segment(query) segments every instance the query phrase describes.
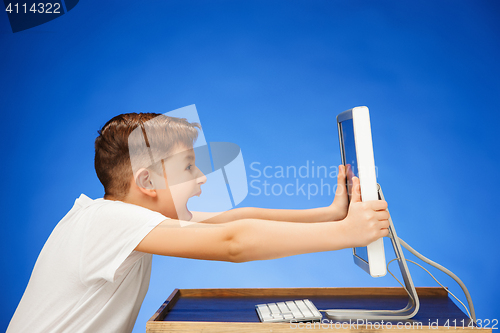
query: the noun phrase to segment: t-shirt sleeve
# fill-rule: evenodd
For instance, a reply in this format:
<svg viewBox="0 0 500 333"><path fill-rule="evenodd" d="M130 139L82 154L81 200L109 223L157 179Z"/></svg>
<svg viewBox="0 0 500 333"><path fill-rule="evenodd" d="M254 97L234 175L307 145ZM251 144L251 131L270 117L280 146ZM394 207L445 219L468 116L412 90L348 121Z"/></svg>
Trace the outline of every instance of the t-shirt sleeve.
<svg viewBox="0 0 500 333"><path fill-rule="evenodd" d="M94 210L86 221L82 242L80 264L80 278L83 284L92 283L101 279L114 282L118 269L133 252L137 246L150 231L167 218L161 214L142 207L121 202L112 202L101 205ZM144 254L137 252L133 257L138 259ZM133 265L134 261L128 260L127 264ZM123 271L123 266L119 271Z"/></svg>

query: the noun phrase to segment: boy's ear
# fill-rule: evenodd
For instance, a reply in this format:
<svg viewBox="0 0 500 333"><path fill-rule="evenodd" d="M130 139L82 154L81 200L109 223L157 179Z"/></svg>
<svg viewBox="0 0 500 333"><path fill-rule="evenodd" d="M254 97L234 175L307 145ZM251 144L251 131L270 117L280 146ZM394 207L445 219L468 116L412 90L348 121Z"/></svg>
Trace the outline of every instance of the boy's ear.
<svg viewBox="0 0 500 333"><path fill-rule="evenodd" d="M151 173L148 169L142 168L136 172L135 178L135 182L141 192L149 196L155 197L156 195L155 187L153 182L153 178Z"/></svg>

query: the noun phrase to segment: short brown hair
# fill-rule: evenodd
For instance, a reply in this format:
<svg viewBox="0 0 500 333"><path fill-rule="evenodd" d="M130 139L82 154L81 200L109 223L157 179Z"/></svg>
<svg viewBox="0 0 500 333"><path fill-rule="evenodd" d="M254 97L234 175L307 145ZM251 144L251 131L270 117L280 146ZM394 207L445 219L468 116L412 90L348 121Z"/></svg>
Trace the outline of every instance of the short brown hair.
<svg viewBox="0 0 500 333"><path fill-rule="evenodd" d="M107 122L98 132L99 136L95 139L95 158L94 162L96 173L105 190L105 196L112 196L117 199L123 199L128 193L133 172L130 157L130 150L138 151L137 147L129 147L129 136L136 128L141 127L147 134L146 143L157 153L161 151L162 156L166 156L173 148L179 145L186 147L192 147L198 136L197 128L201 128L198 123L189 123L186 119L171 117L155 113L128 113L116 116ZM148 152L143 147L139 152L145 157L138 159L144 161L142 167L147 167L151 165Z"/></svg>

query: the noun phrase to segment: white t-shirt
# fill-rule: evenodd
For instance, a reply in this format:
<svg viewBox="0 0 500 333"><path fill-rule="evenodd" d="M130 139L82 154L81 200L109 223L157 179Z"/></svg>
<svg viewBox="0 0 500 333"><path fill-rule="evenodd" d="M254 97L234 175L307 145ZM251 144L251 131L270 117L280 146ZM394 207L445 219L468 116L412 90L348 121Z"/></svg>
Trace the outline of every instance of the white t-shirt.
<svg viewBox="0 0 500 333"><path fill-rule="evenodd" d="M131 332L149 285L152 255L133 250L150 231L167 218L161 214L136 205L101 199L93 200L82 194L75 202L74 206L57 225L46 242L37 260L27 287L7 330L10 333L28 332L32 333L39 332Z"/></svg>

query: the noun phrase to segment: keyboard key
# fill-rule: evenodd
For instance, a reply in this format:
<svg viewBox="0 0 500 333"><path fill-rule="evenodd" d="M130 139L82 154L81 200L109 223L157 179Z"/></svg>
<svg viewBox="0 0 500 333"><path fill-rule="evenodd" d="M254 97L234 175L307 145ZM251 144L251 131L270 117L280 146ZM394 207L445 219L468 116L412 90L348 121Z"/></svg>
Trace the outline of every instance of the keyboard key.
<svg viewBox="0 0 500 333"><path fill-rule="evenodd" d="M268 305L272 315L281 313L280 312L280 311L277 305L275 304L277 303L269 303Z"/></svg>
<svg viewBox="0 0 500 333"><path fill-rule="evenodd" d="M286 304L293 314L294 318L302 318L303 316L302 312L299 309L296 305L294 301L287 301Z"/></svg>
<svg viewBox="0 0 500 333"><path fill-rule="evenodd" d="M289 309L285 303L286 302L277 302L276 304L278 307L281 313L291 313L290 309Z"/></svg>
<svg viewBox="0 0 500 333"><path fill-rule="evenodd" d="M271 315L271 313L267 305L266 304L262 304L256 306L263 322L268 321L274 319Z"/></svg>
<svg viewBox="0 0 500 333"><path fill-rule="evenodd" d="M312 313L313 313L314 316L319 317L317 316L322 317L322 315L321 314L314 305L309 299L305 299L304 302Z"/></svg>
<svg viewBox="0 0 500 333"><path fill-rule="evenodd" d="M295 303L305 317L313 317L313 315L312 313L305 304L302 300L297 300L299 301L295 301Z"/></svg>

